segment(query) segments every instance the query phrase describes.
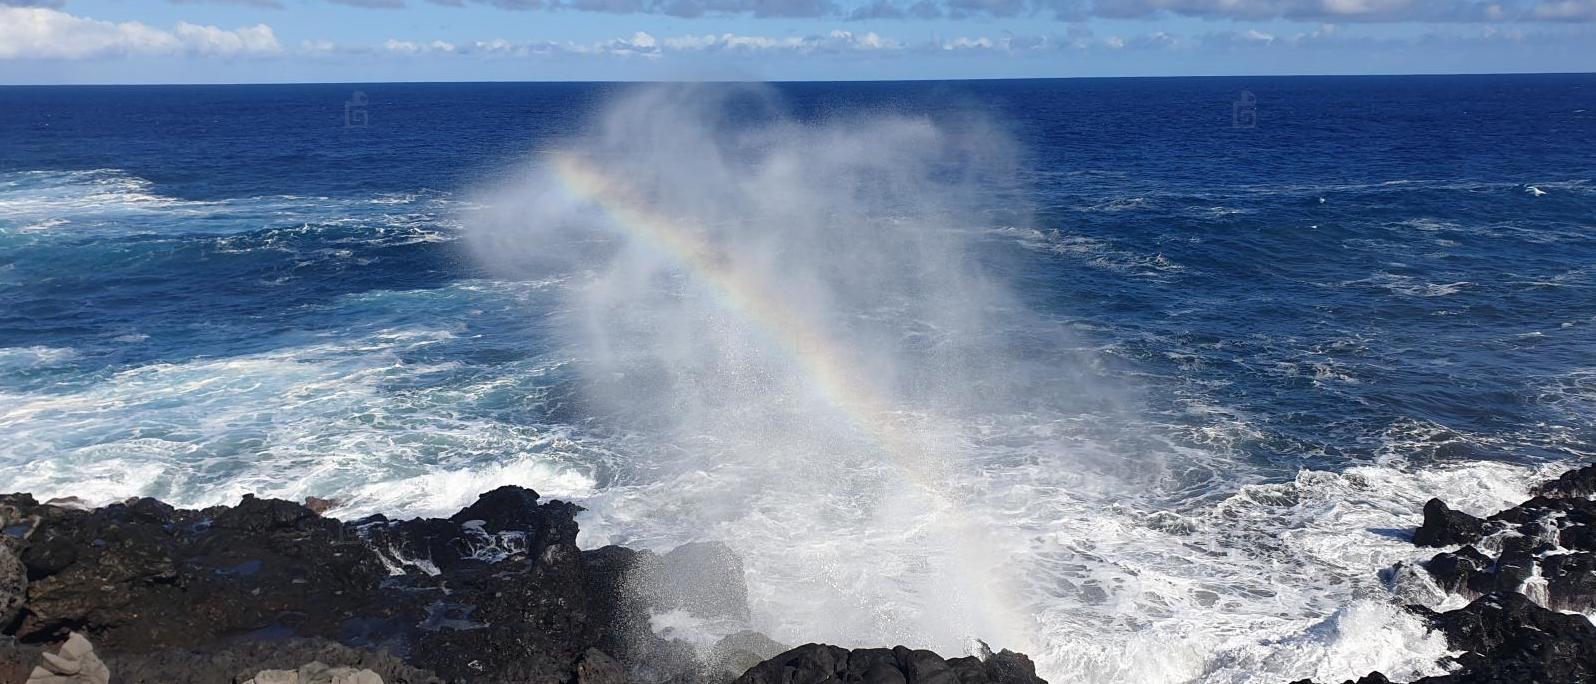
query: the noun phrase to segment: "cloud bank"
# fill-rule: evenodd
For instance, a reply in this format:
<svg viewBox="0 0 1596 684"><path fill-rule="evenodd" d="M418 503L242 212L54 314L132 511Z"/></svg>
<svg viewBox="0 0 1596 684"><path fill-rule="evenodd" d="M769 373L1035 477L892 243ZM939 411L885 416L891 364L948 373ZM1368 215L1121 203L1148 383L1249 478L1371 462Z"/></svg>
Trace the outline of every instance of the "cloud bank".
<svg viewBox="0 0 1596 684"><path fill-rule="evenodd" d="M1042 17L1073 21L1091 18L1150 19L1172 16L1245 21L1290 20L1324 22L1411 22L1434 23L1516 22L1596 22L1596 0L856 0L536 0L424 0L435 4L460 7L477 5L515 11L554 11L567 10L624 14L654 14L685 18L708 16L744 16L762 18L921 19ZM395 9L407 6L407 0L327 0L338 4L374 8ZM278 0L237 0L273 4ZM51 0L21 0L47 3Z"/></svg>
<svg viewBox="0 0 1596 684"><path fill-rule="evenodd" d="M81 59L102 57L191 55L217 57L274 54L282 51L272 28L263 24L228 30L212 26L180 22L170 30L156 28L139 22L111 22L76 16L52 8L0 6L0 59L32 58L51 59Z"/></svg>
<svg viewBox="0 0 1596 684"><path fill-rule="evenodd" d="M271 26L260 24L233 29L182 22L167 30L136 22L111 22L76 16L50 8L0 6L0 60L32 59L71 60L130 57L190 57L228 59L279 57L315 59L358 56L394 59L506 59L560 57L657 60L677 56L731 56L800 57L834 55L963 55L1034 56L1141 51L1220 53L1259 49L1396 49L1446 44L1463 50L1494 45L1565 45L1589 40L1590 31L1552 32L1488 24L1462 31L1433 31L1401 38L1359 36L1332 23L1294 32L1229 29L1182 35L1160 31L1099 35L1080 23L1060 25L1061 32L1030 35L946 35L921 33L916 37L839 29L805 35L772 35L732 32L697 32L663 36L639 30L628 36L584 42L539 40L515 41L499 38L465 41L390 38L375 44L342 44L327 40L307 39L288 49L281 46ZM1011 0L955 0L970 4L985 3L989 8ZM1337 0L1352 3L1379 3L1393 0ZM1145 3L1166 0L1124 0ZM628 0L583 0L617 2Z"/></svg>

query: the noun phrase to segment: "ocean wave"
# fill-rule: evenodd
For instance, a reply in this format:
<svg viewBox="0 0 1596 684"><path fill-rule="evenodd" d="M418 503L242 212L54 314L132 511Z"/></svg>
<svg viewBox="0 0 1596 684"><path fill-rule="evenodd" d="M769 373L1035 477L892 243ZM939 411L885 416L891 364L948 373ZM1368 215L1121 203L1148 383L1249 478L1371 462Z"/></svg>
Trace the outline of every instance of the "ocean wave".
<svg viewBox="0 0 1596 684"><path fill-rule="evenodd" d="M387 329L359 338L238 357L152 364L117 372L100 381L67 388L47 388L25 393L0 389L0 428L9 436L0 456L10 475L6 487L49 496L76 495L97 503L128 496L156 496L187 507L231 503L247 492L298 500L310 495L340 498L354 511L430 514L454 510L494 483L536 484L553 496L580 496L592 487L572 449L580 450L563 426L520 423L493 417L492 405L472 413L472 397L488 396L499 379L485 378L458 383L439 382L463 369L453 361L418 363L404 358L451 339L451 332L431 329ZM530 361L503 369L517 379L544 375ZM533 380L517 387L527 403L550 391Z"/></svg>
<svg viewBox="0 0 1596 684"><path fill-rule="evenodd" d="M209 200L189 200L158 193L153 182L117 169L98 169L85 171L29 171L0 174L0 234L11 232L46 237L57 236L78 238L95 235L182 234L227 234L304 229L336 229L349 226L371 229L410 229L430 240L447 240L458 226L455 212L461 207L445 192L383 193L368 197L340 197L289 195L267 195ZM410 211L395 212L400 206Z"/></svg>

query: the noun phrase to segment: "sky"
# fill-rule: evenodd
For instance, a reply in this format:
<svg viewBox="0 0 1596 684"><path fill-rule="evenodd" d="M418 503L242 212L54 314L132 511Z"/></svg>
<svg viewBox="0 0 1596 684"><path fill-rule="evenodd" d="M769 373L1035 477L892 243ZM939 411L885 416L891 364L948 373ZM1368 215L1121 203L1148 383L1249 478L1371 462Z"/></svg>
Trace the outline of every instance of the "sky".
<svg viewBox="0 0 1596 684"><path fill-rule="evenodd" d="M1219 75L1596 72L1596 0L0 0L0 84L642 80L817 80Z"/></svg>

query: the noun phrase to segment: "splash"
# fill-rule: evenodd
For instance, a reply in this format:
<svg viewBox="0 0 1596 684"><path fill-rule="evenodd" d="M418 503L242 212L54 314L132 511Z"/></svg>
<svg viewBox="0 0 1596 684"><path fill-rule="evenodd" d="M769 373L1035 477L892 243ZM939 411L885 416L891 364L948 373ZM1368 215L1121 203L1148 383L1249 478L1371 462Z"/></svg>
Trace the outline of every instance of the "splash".
<svg viewBox="0 0 1596 684"><path fill-rule="evenodd" d="M1013 596L1022 579L1007 563L1025 541L967 508L971 417L1036 398L1012 340L1056 342L1058 331L1027 312L986 272L976 243L990 196L1008 182L1013 160L1007 141L979 120L862 116L803 122L784 115L770 92L752 88L669 87L638 90L615 102L595 132L545 155L523 179L489 200L467 235L480 257L501 272L523 277L573 277L569 306L552 330L585 371L585 396L608 429L645 434L589 505L588 540L662 545L701 537L727 540L746 559L757 621L770 632L854 644L904 643L958 653L973 637L1011 648L1028 648L1033 627Z"/></svg>
<svg viewBox="0 0 1596 684"><path fill-rule="evenodd" d="M709 287L726 308L740 313L766 334L772 344L798 361L811 383L829 402L875 439L882 449L914 483L936 496L940 504L948 502L935 448L921 443L893 419L893 407L874 389L861 382L859 373L847 366L847 354L813 321L790 307L768 285L741 272L712 245L700 240L691 229L649 212L642 201L627 187L605 176L571 153L554 153L549 164L558 178L578 197L602 208L615 225L625 230L628 235L664 252Z"/></svg>

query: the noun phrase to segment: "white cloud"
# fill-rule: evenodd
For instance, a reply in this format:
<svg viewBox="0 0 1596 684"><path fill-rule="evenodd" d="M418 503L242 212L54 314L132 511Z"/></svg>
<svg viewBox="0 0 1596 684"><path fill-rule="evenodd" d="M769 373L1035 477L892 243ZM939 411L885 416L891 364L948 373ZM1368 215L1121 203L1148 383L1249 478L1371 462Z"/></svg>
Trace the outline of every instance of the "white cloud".
<svg viewBox="0 0 1596 684"><path fill-rule="evenodd" d="M58 10L39 7L0 7L0 59L40 58L45 59L79 59L109 56L155 56L176 55L229 56L268 54L280 52L280 47L271 27L263 24L231 30L181 22L172 30L163 30L138 22L110 22L72 15Z"/></svg>

